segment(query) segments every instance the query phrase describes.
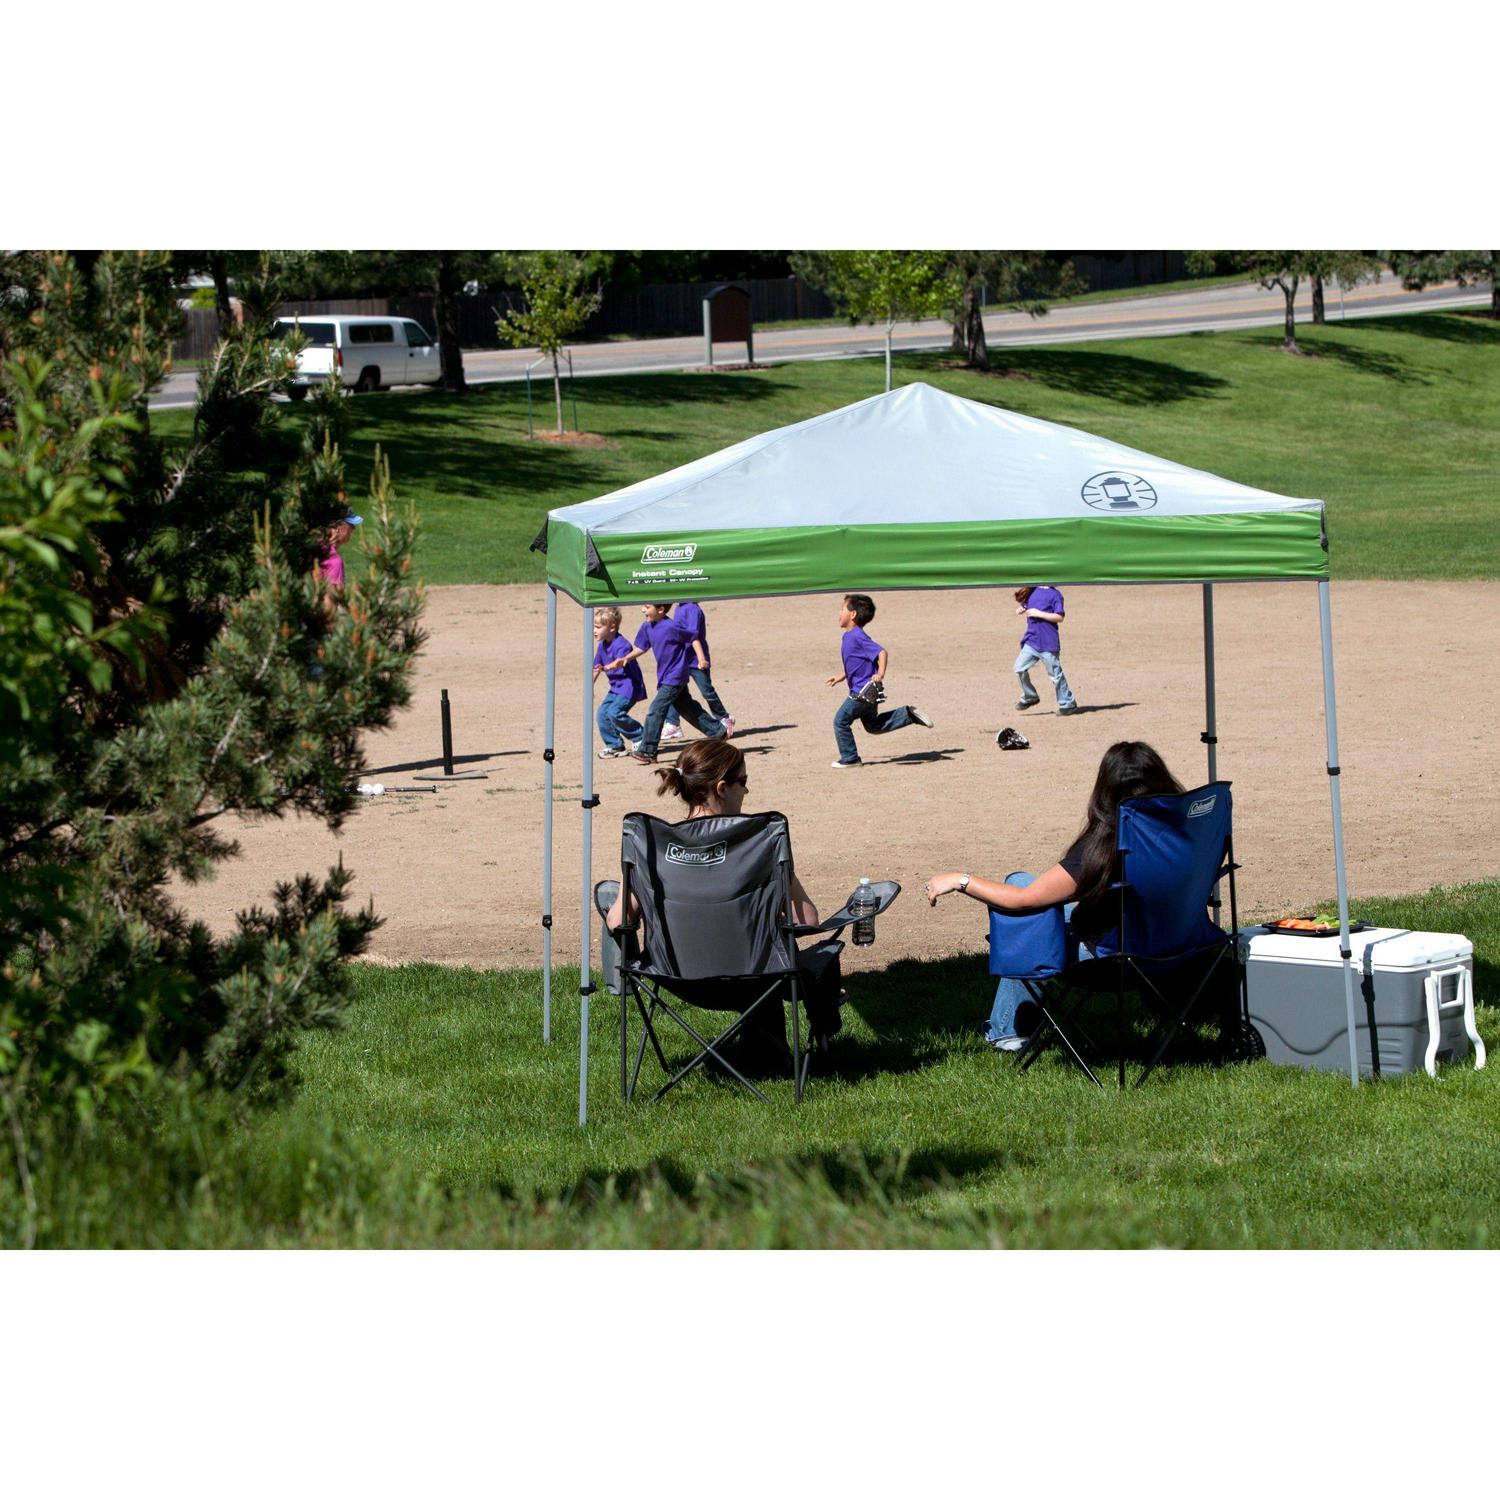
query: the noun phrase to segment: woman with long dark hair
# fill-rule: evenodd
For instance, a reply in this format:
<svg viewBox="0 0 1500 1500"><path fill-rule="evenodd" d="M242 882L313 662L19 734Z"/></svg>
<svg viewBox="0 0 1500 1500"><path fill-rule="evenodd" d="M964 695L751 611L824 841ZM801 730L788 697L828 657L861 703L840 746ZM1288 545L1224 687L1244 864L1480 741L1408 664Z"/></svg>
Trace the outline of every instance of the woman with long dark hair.
<svg viewBox="0 0 1500 1500"><path fill-rule="evenodd" d="M1089 947L1113 925L1116 904L1106 899L1109 888L1119 877L1116 843L1117 813L1121 802L1137 797L1180 794L1185 790L1149 743L1123 740L1110 746L1102 758L1089 800L1083 829L1055 865L1034 878L1018 871L1002 881L952 871L930 877L923 891L932 907L946 893L957 891L1000 911L1026 913L1073 901L1070 917L1074 935ZM986 1039L999 1050L1018 1051L1035 1025L1035 1005L1020 980L1001 978L986 1028Z"/></svg>
<svg viewBox="0 0 1500 1500"><path fill-rule="evenodd" d="M683 751L675 766L657 766L658 796L675 795L688 808L685 821L706 817L739 816L749 788L745 757L739 746L722 739L693 740ZM821 1045L841 1030L840 1005L844 998L837 947L825 940L797 952L808 1019L815 1044ZM750 1022L756 1027L750 1048L761 1055L755 1059L755 1066L791 1067L783 1020L771 1009L763 1005ZM818 910L793 871L790 883L793 921L812 927L819 922ZM728 992L725 984L707 981L678 987L685 999L714 1008L715 995ZM619 895L605 918L610 930L618 929L625 917ZM641 908L632 892L630 921L638 920Z"/></svg>

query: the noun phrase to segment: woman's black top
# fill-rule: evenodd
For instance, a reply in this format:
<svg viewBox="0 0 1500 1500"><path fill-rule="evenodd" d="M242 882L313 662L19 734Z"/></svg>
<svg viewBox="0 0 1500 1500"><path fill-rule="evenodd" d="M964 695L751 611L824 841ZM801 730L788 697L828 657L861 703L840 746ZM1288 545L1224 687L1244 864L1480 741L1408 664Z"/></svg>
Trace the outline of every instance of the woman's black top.
<svg viewBox="0 0 1500 1500"><path fill-rule="evenodd" d="M1073 930L1078 938L1091 946L1117 923L1118 915L1118 895L1106 894L1091 901L1079 901L1071 919ZM1081 834L1057 861L1078 884L1084 871L1083 845L1086 835ZM1111 879L1118 879L1118 855L1115 856L1116 871Z"/></svg>

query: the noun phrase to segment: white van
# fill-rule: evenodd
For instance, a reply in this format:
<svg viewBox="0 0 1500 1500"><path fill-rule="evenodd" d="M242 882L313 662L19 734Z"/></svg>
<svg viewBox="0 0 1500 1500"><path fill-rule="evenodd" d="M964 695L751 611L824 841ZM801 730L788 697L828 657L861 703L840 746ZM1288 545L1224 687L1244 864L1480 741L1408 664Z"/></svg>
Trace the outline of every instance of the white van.
<svg viewBox="0 0 1500 1500"><path fill-rule="evenodd" d="M305 343L289 393L293 400L305 399L310 386L326 381L331 371L338 371L343 385L361 393L404 384L438 384L442 378L439 345L419 323L405 318L322 314L301 314L282 317L273 324L272 339L300 331Z"/></svg>

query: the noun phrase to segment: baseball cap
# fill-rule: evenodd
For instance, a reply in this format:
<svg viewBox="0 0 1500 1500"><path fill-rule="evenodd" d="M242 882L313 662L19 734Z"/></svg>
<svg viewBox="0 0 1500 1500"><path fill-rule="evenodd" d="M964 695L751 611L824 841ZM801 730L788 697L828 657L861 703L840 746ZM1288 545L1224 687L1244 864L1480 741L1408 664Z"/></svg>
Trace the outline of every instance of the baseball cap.
<svg viewBox="0 0 1500 1500"><path fill-rule="evenodd" d="M347 514L344 521L351 526L358 526L362 524L362 517L354 514Z"/></svg>

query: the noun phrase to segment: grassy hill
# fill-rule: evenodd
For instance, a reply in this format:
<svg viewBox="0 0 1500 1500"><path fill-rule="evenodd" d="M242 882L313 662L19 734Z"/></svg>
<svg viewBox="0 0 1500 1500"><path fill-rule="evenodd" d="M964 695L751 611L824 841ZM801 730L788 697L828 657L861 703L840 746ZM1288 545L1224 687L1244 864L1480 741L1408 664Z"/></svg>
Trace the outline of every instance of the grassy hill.
<svg viewBox="0 0 1500 1500"><path fill-rule="evenodd" d="M1459 311L1369 319L1299 331L1306 358L1283 354L1276 329L994 351L995 373L965 372L944 353L897 356L896 382L921 379L957 394L1070 425L1251 485L1328 502L1333 574L1345 578L1494 578L1500 567L1500 323ZM389 455L399 495L415 499L425 525L417 565L429 584L541 580L540 558L526 550L549 508L594 497L764 431L876 394L883 387L879 360L861 359L786 364L760 372L587 378L576 383L579 426L608 445L577 448L526 438L526 390L519 384L479 386L462 399L406 391L355 400L350 475L361 487L377 442ZM152 425L169 436L185 435L189 415L157 413ZM539 426L550 421L550 387L538 390Z"/></svg>

